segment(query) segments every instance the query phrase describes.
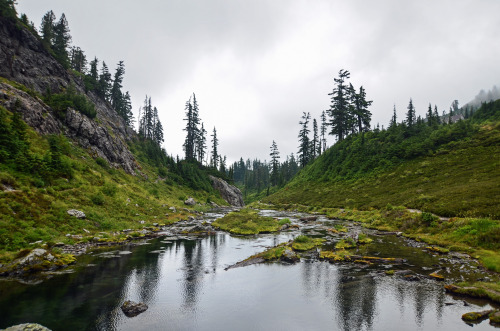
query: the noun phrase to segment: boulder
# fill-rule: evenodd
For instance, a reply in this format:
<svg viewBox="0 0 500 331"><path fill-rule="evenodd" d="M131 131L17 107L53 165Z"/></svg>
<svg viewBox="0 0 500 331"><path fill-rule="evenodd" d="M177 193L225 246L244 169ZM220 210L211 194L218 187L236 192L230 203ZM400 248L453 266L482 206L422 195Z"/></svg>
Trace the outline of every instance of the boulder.
<svg viewBox="0 0 500 331"><path fill-rule="evenodd" d="M239 207L244 207L243 197L241 191L236 187L227 183L227 182L219 178L210 175L209 177L212 183L213 188L219 192L222 198L232 206Z"/></svg>
<svg viewBox="0 0 500 331"><path fill-rule="evenodd" d="M73 216L77 218L82 219L86 217L85 213L81 211L75 209L71 209L66 212L71 216Z"/></svg>
<svg viewBox="0 0 500 331"><path fill-rule="evenodd" d="M3 330L6 331L51 331L51 330L39 324L33 323L24 323L26 324L21 324L9 327Z"/></svg>
<svg viewBox="0 0 500 331"><path fill-rule="evenodd" d="M490 314L491 314L496 311L494 310L487 310L483 311L477 312L472 312L466 313L462 315L462 320L469 322L473 322L481 320L488 318Z"/></svg>
<svg viewBox="0 0 500 331"><path fill-rule="evenodd" d="M193 206L196 205L196 201L191 197L188 198L188 199L184 201L184 204L189 206Z"/></svg>
<svg viewBox="0 0 500 331"><path fill-rule="evenodd" d="M297 254L293 250L289 249L286 249L281 257L281 260L285 262L291 263L295 263L299 261L300 261L300 259Z"/></svg>
<svg viewBox="0 0 500 331"><path fill-rule="evenodd" d="M121 307L122 310L125 315L129 317L133 317L138 315L148 309L147 305L143 303L136 303L132 301L128 300L126 301L125 301Z"/></svg>

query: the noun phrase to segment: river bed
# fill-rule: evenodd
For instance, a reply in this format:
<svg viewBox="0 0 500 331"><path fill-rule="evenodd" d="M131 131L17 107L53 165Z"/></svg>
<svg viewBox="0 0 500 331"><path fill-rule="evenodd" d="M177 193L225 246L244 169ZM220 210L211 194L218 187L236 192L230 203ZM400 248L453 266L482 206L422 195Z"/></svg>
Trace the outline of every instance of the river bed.
<svg viewBox="0 0 500 331"><path fill-rule="evenodd" d="M81 257L68 273L53 275L39 285L27 285L12 281L0 281L0 328L22 323L35 322L54 330L333 330L468 330L470 326L461 320L461 315L466 312L491 309L489 302L454 297L445 293L443 283L424 276L438 270L448 281L485 278L475 261L459 256L444 256L427 252L424 245L393 235L381 235L376 231L362 229L357 225L320 217L314 222L298 221L304 214L266 210L260 213L279 218L289 217L299 228L277 234L264 234L250 237L232 236L223 232L200 238L178 234L168 229L162 237L146 241L139 245L129 245L100 250ZM364 231L374 240L372 244L359 248L357 254L382 257L398 257L406 260L402 265L363 265L350 263L334 264L319 260L315 252L304 254L300 262L295 264L269 263L225 270L225 268L277 244L288 241L301 234L325 236L325 229L341 223L348 227L350 233ZM146 303L150 309L135 317L126 317L119 307L126 300ZM409 270L420 276L419 281L410 281L396 275L386 275L387 270ZM214 211L193 223L210 222L224 214ZM486 321L474 326L474 330L493 330L492 326ZM338 236L327 236L327 247L338 241ZM193 225L191 221L178 224L173 228Z"/></svg>

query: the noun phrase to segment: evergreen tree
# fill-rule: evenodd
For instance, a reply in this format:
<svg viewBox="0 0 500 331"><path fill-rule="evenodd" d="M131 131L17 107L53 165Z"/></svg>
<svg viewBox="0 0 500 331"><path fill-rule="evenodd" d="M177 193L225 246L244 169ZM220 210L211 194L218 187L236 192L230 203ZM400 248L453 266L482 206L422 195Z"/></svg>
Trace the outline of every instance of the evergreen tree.
<svg viewBox="0 0 500 331"><path fill-rule="evenodd" d="M131 100L129 92L127 91L124 96L122 106L120 113L124 119L127 125L127 126L132 127L134 119L133 116Z"/></svg>
<svg viewBox="0 0 500 331"><path fill-rule="evenodd" d="M212 138L211 143L212 141L212 154L211 152L212 166L213 168L217 169L218 163L218 146L219 142L217 136L216 129L214 126L213 132L211 136Z"/></svg>
<svg viewBox="0 0 500 331"><path fill-rule="evenodd" d="M318 131L318 127L316 119L313 119L313 138L311 142L311 148L310 155L311 159L315 159L317 156L317 155L321 154L321 147L319 141Z"/></svg>
<svg viewBox="0 0 500 331"><path fill-rule="evenodd" d="M437 105L435 105L434 109L434 113L433 118L434 116L435 121L437 124L441 124L441 122L438 111Z"/></svg>
<svg viewBox="0 0 500 331"><path fill-rule="evenodd" d="M408 107L407 106L408 111L406 115L406 124L409 126L407 127L411 127L415 124L416 118L415 109L413 105L412 99L410 99Z"/></svg>
<svg viewBox="0 0 500 331"><path fill-rule="evenodd" d="M348 91L348 86L345 85L345 81L351 77L349 71L343 69L339 71L339 77L334 79L336 86L333 91L334 92L327 94L332 96L331 98L332 102L327 114L330 116L331 134L337 136L339 141L343 140L351 127L352 119L352 115L350 112L350 107Z"/></svg>
<svg viewBox="0 0 500 331"><path fill-rule="evenodd" d="M308 136L310 131L308 125L310 118L310 113L303 112L303 116L301 118L302 120L298 123L302 126L298 136L299 140L299 151L298 151L300 162L301 167L304 167L308 163L310 159L309 155L310 147L310 141Z"/></svg>
<svg viewBox="0 0 500 331"><path fill-rule="evenodd" d="M430 103L429 102L428 111L426 115L427 118L427 122L428 126L433 126L434 124L434 118L432 110L432 107Z"/></svg>
<svg viewBox="0 0 500 331"><path fill-rule="evenodd" d="M323 152L326 151L326 135L327 129L326 112L324 111L322 111L321 118L321 128L320 130L321 134L322 150Z"/></svg>
<svg viewBox="0 0 500 331"><path fill-rule="evenodd" d="M119 61L115 72L112 86L110 90L110 101L113 108L124 118L124 114L120 112L123 110L123 105L122 105L124 97L121 89L122 87L123 77L125 73L125 69L123 61Z"/></svg>
<svg viewBox="0 0 500 331"><path fill-rule="evenodd" d="M83 74L86 72L87 66L87 62L86 57L83 51L80 47L73 47L71 48L70 65L71 69Z"/></svg>
<svg viewBox="0 0 500 331"><path fill-rule="evenodd" d="M195 128L193 116L193 106L191 102L191 98L185 103L186 118L183 119L187 122L184 131L187 132L184 144L183 143L183 148L185 152L185 160L193 160L195 157L194 145L195 141Z"/></svg>
<svg viewBox="0 0 500 331"><path fill-rule="evenodd" d="M103 60L102 65L101 72L99 78L97 90L98 95L105 100L108 101L110 100L111 80L111 75L107 66L105 62Z"/></svg>
<svg viewBox="0 0 500 331"><path fill-rule="evenodd" d="M16 19L17 15L16 8L15 10L15 5L16 1L14 0L0 0L0 16L5 17L12 19Z"/></svg>
<svg viewBox="0 0 500 331"><path fill-rule="evenodd" d="M206 138L207 132L204 128L204 123L201 123L201 127L199 131L199 136L197 140L197 153L198 161L202 164L206 153Z"/></svg>
<svg viewBox="0 0 500 331"><path fill-rule="evenodd" d="M389 128L392 128L396 126L397 124L397 119L396 108L394 104L393 109L393 116L392 116L389 124Z"/></svg>
<svg viewBox="0 0 500 331"><path fill-rule="evenodd" d="M56 17L52 10L50 10L43 16L40 28L42 43L48 48L52 47L53 42L55 35L55 30L54 32Z"/></svg>
<svg viewBox="0 0 500 331"><path fill-rule="evenodd" d="M371 116L371 112L367 108L374 102L366 100L366 94L365 89L361 86L358 94L354 89L353 99L353 106L354 114L357 120L358 132L368 131L370 127Z"/></svg>
<svg viewBox="0 0 500 331"><path fill-rule="evenodd" d="M52 48L54 52L55 57L65 68L69 68L69 61L68 48L71 41L71 37L69 33L69 29L67 21L64 12L57 23L54 27L54 35Z"/></svg>
<svg viewBox="0 0 500 331"><path fill-rule="evenodd" d="M156 107L154 107L153 110L153 130L152 139L158 144L156 145L160 145L162 144L164 140L163 135L163 128L158 116L158 111Z"/></svg>
<svg viewBox="0 0 500 331"><path fill-rule="evenodd" d="M275 186L276 185L278 184L279 178L279 157L280 159L278 148L276 142L273 140L271 148L270 157L271 155L271 184Z"/></svg>

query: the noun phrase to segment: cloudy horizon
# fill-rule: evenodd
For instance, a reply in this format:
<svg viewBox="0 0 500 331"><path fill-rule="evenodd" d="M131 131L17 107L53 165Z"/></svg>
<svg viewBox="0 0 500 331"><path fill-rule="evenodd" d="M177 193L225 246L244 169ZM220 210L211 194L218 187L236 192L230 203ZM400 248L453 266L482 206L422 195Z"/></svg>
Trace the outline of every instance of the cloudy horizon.
<svg viewBox="0 0 500 331"><path fill-rule="evenodd" d="M17 13L24 13L39 27L43 15L51 9L58 17L64 12L68 20L73 45L81 47L90 61L95 56L106 63L113 74L120 59L125 63L124 91L130 91L136 117L146 95L151 96L153 105L157 107L165 132L165 148L169 154L183 156L185 102L195 92L200 108L200 116L208 132L215 126L220 143L218 151L232 162L242 158L269 160L269 150L273 140L277 143L283 161L291 153L297 153L299 122L302 112L308 112L319 121L320 112L329 108L333 81L341 69L350 70L352 83L357 89L362 85L371 101L372 125L387 126L395 104L399 122L404 116L409 100L413 100L418 115L424 116L429 103L438 106L439 111L447 111L455 98L462 105L474 99L479 92L500 84L500 42L500 21L496 17L500 9L500 2L495 0L429 1L409 2L386 0L376 2L328 0L307 1L179 0L137 2L118 0L76 2L64 0L18 0ZM328 145L335 140L329 135Z"/></svg>

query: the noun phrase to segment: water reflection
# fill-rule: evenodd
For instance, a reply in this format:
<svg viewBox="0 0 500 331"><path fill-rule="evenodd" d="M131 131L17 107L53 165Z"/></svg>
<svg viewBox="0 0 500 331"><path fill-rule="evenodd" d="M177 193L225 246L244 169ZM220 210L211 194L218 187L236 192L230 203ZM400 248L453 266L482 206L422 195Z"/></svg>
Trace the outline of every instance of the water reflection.
<svg viewBox="0 0 500 331"><path fill-rule="evenodd" d="M177 240L170 243L154 240L148 245L122 248L134 251L130 255L87 256L85 262L96 265L82 268L76 273L54 277L38 286L28 286L15 283L0 282L0 327L31 321L43 324L54 330L126 330L159 329L185 330L278 329L298 330L309 329L371 330L404 329L429 329L454 330L467 329L457 316L469 309L459 305L444 308L447 298L439 284L432 281L408 282L396 277L385 277L374 267L363 268L350 265L335 265L306 258L293 266L277 264L253 266L225 271L224 268L270 246L286 241L297 234L266 235L256 238L239 238L220 233L200 240ZM125 299L144 302L150 307L147 312L133 318L126 318L119 308ZM487 324L481 324L474 329L488 328Z"/></svg>

